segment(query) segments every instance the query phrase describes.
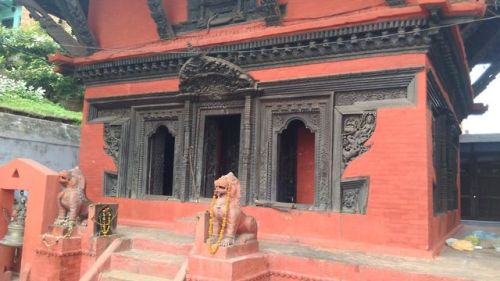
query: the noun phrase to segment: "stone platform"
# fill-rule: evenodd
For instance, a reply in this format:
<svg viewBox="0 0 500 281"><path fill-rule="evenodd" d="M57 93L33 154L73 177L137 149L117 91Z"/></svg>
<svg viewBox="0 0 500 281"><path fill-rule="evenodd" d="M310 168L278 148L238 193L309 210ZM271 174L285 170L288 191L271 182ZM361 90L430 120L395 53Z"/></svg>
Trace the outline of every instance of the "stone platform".
<svg viewBox="0 0 500 281"><path fill-rule="evenodd" d="M373 255L360 252L328 250L279 241L259 240L260 253L266 258L266 273L254 278L256 280L284 281L289 280L334 281L399 281L403 280L422 281L462 281L466 280L489 281L498 281L500 274L498 266L500 262L500 253L490 250L479 250L469 253L459 252L447 247L443 248L441 255L433 259L409 258L391 256ZM120 226L118 231L129 237L136 237L138 243L152 243L149 245L162 245L144 241L151 239L159 241L163 240L188 246L190 243L194 242L194 237L183 236L164 230ZM478 224L471 225L467 221L463 228L454 236L459 238L467 233L477 230L482 230L500 233L500 224ZM192 272L193 268L188 268L187 273ZM219 256L219 262L224 258ZM248 280L246 279L232 279L236 280Z"/></svg>

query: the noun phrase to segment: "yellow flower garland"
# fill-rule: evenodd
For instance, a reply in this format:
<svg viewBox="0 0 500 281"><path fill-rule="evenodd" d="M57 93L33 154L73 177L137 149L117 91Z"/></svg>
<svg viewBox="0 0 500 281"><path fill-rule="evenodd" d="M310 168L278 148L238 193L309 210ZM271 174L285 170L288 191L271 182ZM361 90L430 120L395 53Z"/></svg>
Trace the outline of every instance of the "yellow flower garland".
<svg viewBox="0 0 500 281"><path fill-rule="evenodd" d="M227 220L229 212L230 197L231 191L231 190L230 186L227 190L226 195L226 211L223 217L222 224L219 232L219 236L214 248L212 245L212 240L211 240L213 232L214 208L216 200L216 189L214 189L214 193L212 199L209 210L210 217L209 222L209 227L208 234L209 238L208 243L208 248L210 252L210 254L214 255L217 251L224 236L224 232L227 224Z"/></svg>

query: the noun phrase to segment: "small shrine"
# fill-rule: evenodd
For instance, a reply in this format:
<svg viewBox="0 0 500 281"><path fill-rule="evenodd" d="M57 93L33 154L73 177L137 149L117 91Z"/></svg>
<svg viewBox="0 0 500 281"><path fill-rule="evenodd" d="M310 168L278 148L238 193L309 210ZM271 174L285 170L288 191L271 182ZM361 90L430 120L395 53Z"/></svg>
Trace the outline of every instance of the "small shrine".
<svg viewBox="0 0 500 281"><path fill-rule="evenodd" d="M148 277L179 280L384 280L413 280L418 281L461 280L459 274L439 270L419 272L388 265L390 259L414 258L420 267L441 252L445 239L461 227L459 188L459 123L469 114L477 113L467 57L481 52L463 42L475 29L466 27L483 17L489 2L472 0L376 0L372 1L316 0L18 0L65 50L51 57L58 72L80 78L85 88L79 167L58 174L35 163L18 159L0 169L0 201L18 217L0 224L0 237L14 238L22 204L27 203L20 280L141 280ZM27 190L28 200L13 206L13 189ZM54 17L70 25L71 34ZM37 175L37 181L28 178L25 171ZM0 265L13 265L2 256ZM484 24L493 24L493 18L483 18ZM9 249L9 259L14 260L15 253Z"/></svg>

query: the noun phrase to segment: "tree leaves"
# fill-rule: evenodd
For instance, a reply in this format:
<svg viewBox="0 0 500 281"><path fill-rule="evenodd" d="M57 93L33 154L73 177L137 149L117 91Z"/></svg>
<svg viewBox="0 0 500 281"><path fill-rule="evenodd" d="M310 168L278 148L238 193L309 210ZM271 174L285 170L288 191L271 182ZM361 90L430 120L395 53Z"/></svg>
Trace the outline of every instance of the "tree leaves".
<svg viewBox="0 0 500 281"><path fill-rule="evenodd" d="M47 61L49 55L61 50L57 43L50 38L37 24L33 26L9 29L0 26L0 74L12 79L19 81L24 81L28 87L30 86L34 89L41 88L45 90L45 97L51 101L55 102L59 102L67 100L78 100L81 104L83 93L83 87L76 78L61 75L53 71L53 65Z"/></svg>

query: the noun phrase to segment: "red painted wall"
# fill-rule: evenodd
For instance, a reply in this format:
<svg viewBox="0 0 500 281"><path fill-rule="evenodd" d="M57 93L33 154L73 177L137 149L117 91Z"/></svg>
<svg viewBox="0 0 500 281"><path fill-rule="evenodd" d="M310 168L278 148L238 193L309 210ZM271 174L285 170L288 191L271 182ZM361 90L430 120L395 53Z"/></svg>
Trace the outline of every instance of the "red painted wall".
<svg viewBox="0 0 500 281"><path fill-rule="evenodd" d="M311 131L304 127L299 127L297 138L297 162L296 166L297 176L297 203L302 204L314 204L314 161L315 155L314 151L315 143L315 135Z"/></svg>
<svg viewBox="0 0 500 281"><path fill-rule="evenodd" d="M444 243L446 238L457 230L461 226L460 222L461 216L460 211L461 207L461 203L458 199L458 206L456 210L449 211L435 215L433 213L433 199L432 188L433 184L436 180L435 176L436 174L433 159L431 154L428 160L428 164L427 166L429 174L429 192L428 196L430 209L429 210L430 229L429 236L430 243L434 251L438 251ZM432 152L433 148L432 135L432 112L429 107L426 114L428 135L427 142L428 150ZM448 94L444 89L440 82L441 81L436 81L444 95L444 97L449 106L449 108L453 110ZM457 190L458 198L460 198L460 173L457 173ZM435 68L429 60L428 62L429 68L431 72L435 72ZM457 166L461 162L458 160ZM460 171L459 167L456 171ZM460 159L458 154L457 159Z"/></svg>
<svg viewBox="0 0 500 281"><path fill-rule="evenodd" d="M27 209L24 233L20 280L27 280L30 271L36 265L35 261L36 257L36 249L40 244L40 238L43 233L47 232L49 226L57 216L57 195L60 191L60 187L57 181L58 176L55 172L40 164L30 159L16 159L0 167L0 206L10 209L13 203L13 190L20 189L28 191ZM3 271L5 265L9 264L6 259L10 258L4 250L4 246L0 246L0 269ZM0 219L0 234L2 238L7 227L7 223L4 219ZM19 176L15 178L13 175L16 170ZM37 276L30 276L33 278Z"/></svg>
<svg viewBox="0 0 500 281"><path fill-rule="evenodd" d="M78 58L75 63L84 63L93 61L114 59L127 56L170 51L181 49L185 50L188 42L196 46L207 46L248 40L311 30L318 30L341 26L396 19L423 17L427 15L427 11L422 5L426 4L441 5L445 14L464 14L481 15L484 11L484 3L471 0L462 2L455 2L447 0L409 0L406 7L393 8L386 5L384 0L354 0L350 1L338 0L311 0L307 1L295 0L281 0L280 3L288 3L287 12L280 26L268 28L262 19L247 22L223 27L214 27L209 30L201 30L177 34L174 40L160 40L157 34L156 25L151 17L146 0L91 0L89 8L89 25L99 44L104 50L88 57ZM187 0L163 0L167 15L173 24L183 23L187 18Z"/></svg>
<svg viewBox="0 0 500 281"><path fill-rule="evenodd" d="M90 28L97 40L99 46L106 48L111 47L120 47L143 44L160 40L156 30L156 25L150 14L149 9L145 0L140 1L136 0L91 0L89 6L89 14L88 19Z"/></svg>

